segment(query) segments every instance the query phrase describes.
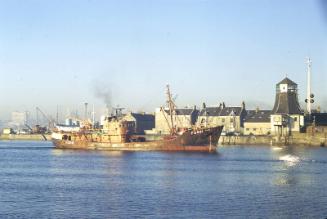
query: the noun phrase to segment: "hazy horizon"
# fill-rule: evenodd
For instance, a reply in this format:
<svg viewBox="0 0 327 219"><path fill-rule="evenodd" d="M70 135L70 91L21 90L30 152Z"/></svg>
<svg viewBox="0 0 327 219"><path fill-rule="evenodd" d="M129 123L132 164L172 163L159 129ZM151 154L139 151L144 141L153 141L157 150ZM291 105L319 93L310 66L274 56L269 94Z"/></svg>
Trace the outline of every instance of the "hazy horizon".
<svg viewBox="0 0 327 219"><path fill-rule="evenodd" d="M63 114L68 110L79 109L82 116L83 103L94 104L98 112L103 111L107 101L113 106L118 105L134 111L154 112L155 108L165 104L165 85L170 84L173 93L178 95L176 103L181 107L196 105L200 108L203 101L210 105L216 105L224 101L227 105L240 106L243 99L250 110L257 106L266 109L273 106L275 95L275 84L282 80L286 75L298 84L300 103L304 105L306 86L306 72L305 57L310 56L313 62L312 73L312 85L316 103L327 111L327 91L326 84L327 20L326 3L319 0L283 1L279 0L249 1L180 0L136 1L129 0L117 1L102 1L98 0L80 1L40 1L36 0L18 1L0 1L0 85L2 89L1 94L0 120L10 118L10 111L29 111L33 113L36 105L49 114L55 115L58 104Z"/></svg>

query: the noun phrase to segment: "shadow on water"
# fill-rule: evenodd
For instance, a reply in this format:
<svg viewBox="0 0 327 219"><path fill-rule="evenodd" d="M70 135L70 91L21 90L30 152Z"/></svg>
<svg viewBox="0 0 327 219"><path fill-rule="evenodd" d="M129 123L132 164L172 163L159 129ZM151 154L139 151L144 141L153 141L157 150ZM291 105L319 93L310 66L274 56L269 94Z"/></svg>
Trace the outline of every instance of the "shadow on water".
<svg viewBox="0 0 327 219"><path fill-rule="evenodd" d="M50 143L52 142L47 142L29 141L0 141L0 150L47 150L52 149L55 147Z"/></svg>
<svg viewBox="0 0 327 219"><path fill-rule="evenodd" d="M2 147L1 145L0 150L47 150L55 148L53 147L49 146L37 147L39 146L32 147L34 146L20 147Z"/></svg>
<svg viewBox="0 0 327 219"><path fill-rule="evenodd" d="M54 148L54 145L49 141L16 141L12 140L8 141L7 140L4 140L0 141L0 150L4 149L5 150L11 149L18 150L37 150L50 149Z"/></svg>
<svg viewBox="0 0 327 219"><path fill-rule="evenodd" d="M212 153L200 152L178 152L156 151L117 151L95 150L91 150L69 149L63 149L51 148L51 154L56 157L72 156L74 157L93 156L107 158L111 159L112 158L118 158L124 160L132 160L136 161L147 160L151 159L152 160L178 160L182 161L193 160L204 160L202 159L211 160L217 160L221 157L221 153L217 152Z"/></svg>

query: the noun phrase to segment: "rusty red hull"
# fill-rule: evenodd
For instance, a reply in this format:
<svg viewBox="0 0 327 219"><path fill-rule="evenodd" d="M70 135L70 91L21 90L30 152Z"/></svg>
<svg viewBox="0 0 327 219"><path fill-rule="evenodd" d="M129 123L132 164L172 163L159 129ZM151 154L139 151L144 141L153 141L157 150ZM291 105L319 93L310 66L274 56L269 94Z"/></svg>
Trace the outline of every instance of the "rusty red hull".
<svg viewBox="0 0 327 219"><path fill-rule="evenodd" d="M68 149L82 149L99 150L122 151L183 151L206 152L212 152L216 151L217 144L223 127L217 127L185 132L184 134L175 136L169 136L161 140L156 141L136 142L116 143L104 142L100 142L91 139L87 140L59 140L53 139L53 143L57 148Z"/></svg>

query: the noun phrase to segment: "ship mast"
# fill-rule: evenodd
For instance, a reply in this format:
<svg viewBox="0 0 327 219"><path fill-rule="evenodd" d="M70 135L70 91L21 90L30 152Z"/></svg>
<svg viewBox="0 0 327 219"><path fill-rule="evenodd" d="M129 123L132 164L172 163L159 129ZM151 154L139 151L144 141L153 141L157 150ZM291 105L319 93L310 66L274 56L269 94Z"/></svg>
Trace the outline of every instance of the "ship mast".
<svg viewBox="0 0 327 219"><path fill-rule="evenodd" d="M160 107L160 110L162 113L168 126L170 133L171 131L171 127L168 119L165 113L165 109L162 107Z"/></svg>
<svg viewBox="0 0 327 219"><path fill-rule="evenodd" d="M172 99L172 94L171 94L169 85L166 86L167 92L166 90L167 98L167 104L169 108L171 124L171 128L170 130L171 134L175 134L175 128L174 123L173 114L175 110L175 105Z"/></svg>

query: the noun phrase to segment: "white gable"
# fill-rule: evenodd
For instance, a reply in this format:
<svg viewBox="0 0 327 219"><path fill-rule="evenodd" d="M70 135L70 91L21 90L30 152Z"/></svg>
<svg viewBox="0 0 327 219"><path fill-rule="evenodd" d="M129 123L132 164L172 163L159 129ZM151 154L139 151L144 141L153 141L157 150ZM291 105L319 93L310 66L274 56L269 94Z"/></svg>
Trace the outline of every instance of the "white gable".
<svg viewBox="0 0 327 219"><path fill-rule="evenodd" d="M278 85L280 86L280 92L283 93L287 93L288 89L288 85L286 84L282 84Z"/></svg>

